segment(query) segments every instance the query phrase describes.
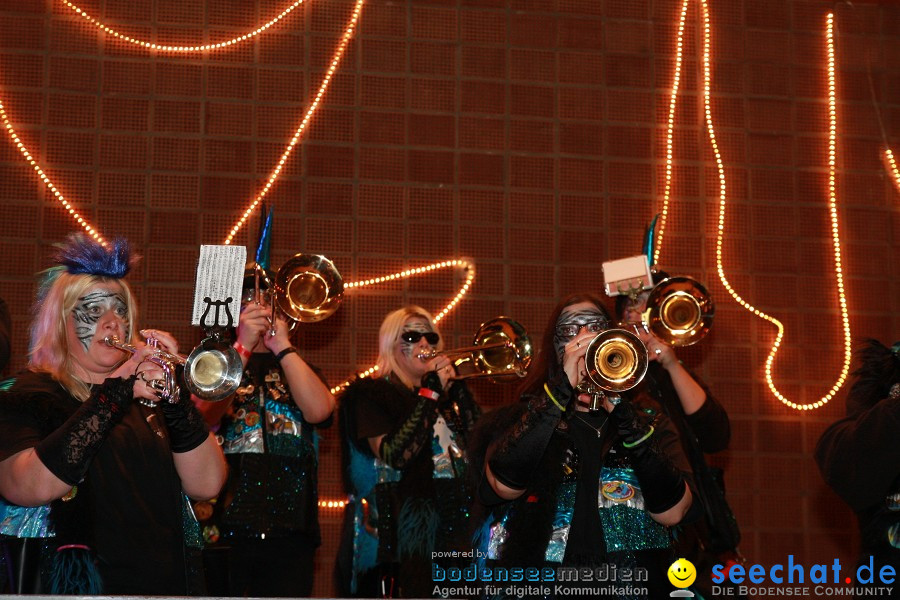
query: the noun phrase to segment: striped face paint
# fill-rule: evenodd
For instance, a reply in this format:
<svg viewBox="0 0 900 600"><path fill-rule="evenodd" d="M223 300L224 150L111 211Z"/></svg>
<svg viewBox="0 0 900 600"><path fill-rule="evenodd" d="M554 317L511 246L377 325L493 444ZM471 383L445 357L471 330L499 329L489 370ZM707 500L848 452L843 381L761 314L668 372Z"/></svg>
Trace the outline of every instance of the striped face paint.
<svg viewBox="0 0 900 600"><path fill-rule="evenodd" d="M596 307L585 303L581 303L572 307L575 310L564 309L557 322L553 340L559 363L562 364L566 345L577 336L583 328L592 333L599 333L609 327L609 321L606 315Z"/></svg>
<svg viewBox="0 0 900 600"><path fill-rule="evenodd" d="M124 294L101 287L95 287L88 291L84 296L80 297L72 311L75 334L84 347L85 351L88 351L96 333L99 321L107 312L112 311L114 315L122 321L126 340L129 336L128 325L128 309Z"/></svg>
<svg viewBox="0 0 900 600"><path fill-rule="evenodd" d="M418 340L414 343L405 340L403 334L407 332L418 332L422 334L434 331L423 318L417 317L409 320L404 324L401 334L398 340L400 352L407 358L413 357L413 350L418 344Z"/></svg>

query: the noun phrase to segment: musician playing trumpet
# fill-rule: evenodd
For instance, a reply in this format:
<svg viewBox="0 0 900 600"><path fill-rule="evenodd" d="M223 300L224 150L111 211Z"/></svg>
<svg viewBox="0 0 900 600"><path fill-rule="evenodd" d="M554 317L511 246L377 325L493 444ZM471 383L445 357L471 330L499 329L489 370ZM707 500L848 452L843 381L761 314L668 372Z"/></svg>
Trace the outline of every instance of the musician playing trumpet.
<svg viewBox="0 0 900 600"><path fill-rule="evenodd" d="M39 290L32 329L28 370L18 375L8 392L0 394L0 493L6 501L0 508L3 533L12 537L17 572L25 574L10 587L21 593L68 594L184 595L203 592L200 582L185 574L197 571L190 559L199 557L199 528L185 528L186 496L205 499L216 495L224 480L226 468L223 454L185 391L170 402L159 402L159 381L165 378L161 367L144 359L157 350L137 343L134 353L124 353L104 342L110 336L131 343L138 311L125 277L132 263L127 242L117 239L109 249L81 235L74 235L61 247ZM176 339L164 332L148 331L167 352L178 353Z"/></svg>
<svg viewBox="0 0 900 600"><path fill-rule="evenodd" d="M627 583L620 578L625 569L645 568L650 578L640 584L648 595L627 593L628 598L654 599L667 596L671 586L664 574L673 561L670 528L681 522L691 505L690 468L682 452L677 431L642 386L604 396L598 407L582 386L587 374L586 353L593 340L611 327L612 320L601 298L584 292L561 299L551 316L536 357L520 389L522 401L487 414L478 425L471 456L485 458L484 463L472 466L484 470L477 496L486 515L476 549L487 558L486 567L589 568L612 567L605 593L618 597ZM573 588L564 594L582 597ZM591 597L601 593L594 587Z"/></svg>
<svg viewBox="0 0 900 600"><path fill-rule="evenodd" d="M649 364L646 380L646 387L678 429L684 450L694 472L696 501L690 522L682 526L676 539L677 556L688 558L697 569L697 578L691 589L706 597L712 594L711 568L715 564L731 564L744 561L737 549L740 533L734 516L725 498L723 471L708 465L705 455L724 451L730 443L730 421L725 409L699 377L687 369L678 358L672 345L652 332L643 321L651 291L645 290L635 294L617 296L615 302L616 316L635 332L648 349ZM652 284L657 285L671 277L665 271L655 270L652 274ZM730 595L741 597L734 588Z"/></svg>
<svg viewBox="0 0 900 600"><path fill-rule="evenodd" d="M208 423L216 427L230 468L228 481L214 508L207 505L198 507L198 513L213 517L202 522L207 540L218 546L209 552L227 555L227 572L210 569L210 590L220 595L260 597L306 597L312 592L315 552L321 541L318 513L316 429L330 426L335 400L317 369L308 363L291 343L289 324L281 312L273 310L266 276L258 285L255 266L245 278L242 307L234 345L244 366L241 384L230 398L217 403L199 403Z"/></svg>
<svg viewBox="0 0 900 600"><path fill-rule="evenodd" d="M435 353L443 348L443 341L430 314L418 306L406 306L387 315L380 327L378 369L376 376L354 380L342 395L340 416L352 503L347 507L345 531L337 580L350 584L340 593L365 597L431 597L434 587L431 570L432 551L471 550L468 525L469 492L465 483L467 436L481 412L464 382L454 380L455 371L448 357ZM436 563L446 568L447 564L436 559Z"/></svg>

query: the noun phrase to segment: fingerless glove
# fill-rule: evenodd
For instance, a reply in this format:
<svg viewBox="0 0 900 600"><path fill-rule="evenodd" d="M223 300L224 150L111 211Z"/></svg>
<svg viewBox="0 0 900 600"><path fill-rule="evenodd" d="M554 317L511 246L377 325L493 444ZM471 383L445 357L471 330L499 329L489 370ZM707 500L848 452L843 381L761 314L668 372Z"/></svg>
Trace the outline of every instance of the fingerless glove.
<svg viewBox="0 0 900 600"><path fill-rule="evenodd" d="M649 512L657 514L664 512L677 504L685 493L685 480L683 475L674 465L668 456L661 452L653 436L654 430L648 419L637 411L631 402L623 399L610 414L610 419L620 435L625 452L629 456L632 466L640 484L646 508Z"/></svg>
<svg viewBox="0 0 900 600"><path fill-rule="evenodd" d="M159 402L169 434L170 446L173 453L182 453L190 451L200 446L208 437L209 430L202 416L195 406L188 391L182 388L178 403Z"/></svg>
<svg viewBox="0 0 900 600"><path fill-rule="evenodd" d="M35 447L35 452L43 464L57 477L69 485L76 485L82 480L90 465L91 461L100 449L112 429L122 418L129 408L133 398L133 387L135 376L127 379L115 378L106 379L103 384L93 390L91 395L68 420Z"/></svg>

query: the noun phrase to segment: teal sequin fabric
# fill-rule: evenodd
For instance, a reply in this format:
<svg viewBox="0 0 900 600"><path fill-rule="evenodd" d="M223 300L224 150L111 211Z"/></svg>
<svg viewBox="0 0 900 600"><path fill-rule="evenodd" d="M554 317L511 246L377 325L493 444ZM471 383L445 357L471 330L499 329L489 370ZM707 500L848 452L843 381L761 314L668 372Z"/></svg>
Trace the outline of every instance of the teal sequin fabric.
<svg viewBox="0 0 900 600"><path fill-rule="evenodd" d="M670 545L670 536L667 528L653 520L649 513L644 509L644 502L639 483L632 469L628 468L611 468L605 467L601 470L598 503L607 552L635 551L665 548Z"/></svg>

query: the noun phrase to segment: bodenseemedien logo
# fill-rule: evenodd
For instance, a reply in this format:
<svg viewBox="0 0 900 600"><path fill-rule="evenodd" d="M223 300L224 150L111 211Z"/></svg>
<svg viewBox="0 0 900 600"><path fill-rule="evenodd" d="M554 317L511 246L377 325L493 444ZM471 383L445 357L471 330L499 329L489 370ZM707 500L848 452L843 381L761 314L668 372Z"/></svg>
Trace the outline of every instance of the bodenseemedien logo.
<svg viewBox="0 0 900 600"><path fill-rule="evenodd" d="M691 598L695 596L691 591L686 589L696 581L697 572L695 566L688 560L684 558L680 558L671 565L667 571L668 578L671 584L678 589L670 593L670 597L686 597Z"/></svg>

